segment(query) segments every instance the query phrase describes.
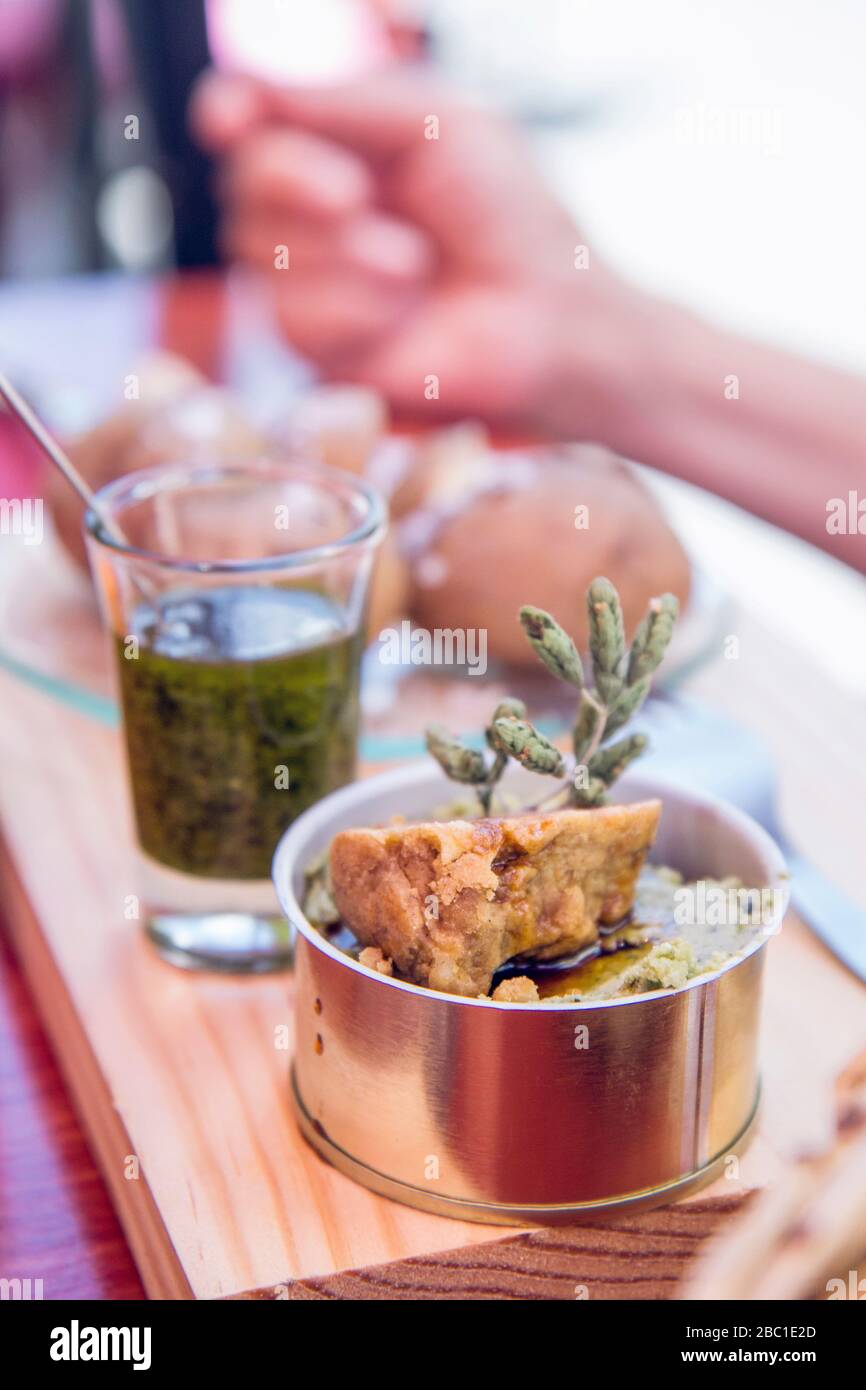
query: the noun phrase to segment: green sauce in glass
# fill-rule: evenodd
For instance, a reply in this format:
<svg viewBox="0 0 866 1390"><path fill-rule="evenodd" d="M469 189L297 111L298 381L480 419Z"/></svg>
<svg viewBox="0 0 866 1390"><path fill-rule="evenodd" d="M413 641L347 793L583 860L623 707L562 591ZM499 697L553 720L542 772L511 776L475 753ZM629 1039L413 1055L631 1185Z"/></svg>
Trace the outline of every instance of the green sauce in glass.
<svg viewBox="0 0 866 1390"><path fill-rule="evenodd" d="M282 831L302 810L354 776L358 722L358 687L361 635L347 635L340 610L322 595L302 589L248 586L170 594L137 610L130 634L138 639L137 648L124 637L117 642L121 694L135 814L142 849L162 864L190 874L225 879L263 879L269 875L272 855Z"/></svg>

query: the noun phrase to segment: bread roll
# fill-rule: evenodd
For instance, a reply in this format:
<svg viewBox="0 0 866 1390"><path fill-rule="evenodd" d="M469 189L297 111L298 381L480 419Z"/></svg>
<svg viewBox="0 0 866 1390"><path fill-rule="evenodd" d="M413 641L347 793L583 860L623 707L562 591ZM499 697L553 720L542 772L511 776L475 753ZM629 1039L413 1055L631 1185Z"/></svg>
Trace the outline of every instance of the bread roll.
<svg viewBox="0 0 866 1390"><path fill-rule="evenodd" d="M384 398L376 392L365 387L338 383L318 385L302 396L293 404L285 432L287 442L294 448L318 459L329 466L358 474L364 473L376 447L388 428L388 410Z"/></svg>
<svg viewBox="0 0 866 1390"><path fill-rule="evenodd" d="M227 393L209 385L191 365L174 355L161 353L145 360L135 372L139 393L92 429L66 443L68 454L94 492L122 474L161 463L211 459L223 461L255 459L270 448L267 440L251 426ZM47 478L46 495L60 541L78 564L87 566L82 529L84 506L62 477L53 470Z"/></svg>
<svg viewBox="0 0 866 1390"><path fill-rule="evenodd" d="M591 445L566 450L551 450L505 459L502 486L475 494L462 509L453 506L438 518L427 516L428 543L423 542L424 526L415 526L422 539L412 557L412 617L424 628L486 628L489 656L520 665L535 665L537 660L516 617L521 604L532 604L552 612L585 651L587 644L586 591L593 577L604 574L616 585L622 600L628 636L634 631L651 597L669 590L685 605L691 584L688 556L654 500L633 469L614 456Z"/></svg>
<svg viewBox="0 0 866 1390"><path fill-rule="evenodd" d="M371 582L368 608L367 635L369 641L375 641L382 629L393 626L408 613L411 587L408 565L398 550L393 534L389 530L377 554Z"/></svg>

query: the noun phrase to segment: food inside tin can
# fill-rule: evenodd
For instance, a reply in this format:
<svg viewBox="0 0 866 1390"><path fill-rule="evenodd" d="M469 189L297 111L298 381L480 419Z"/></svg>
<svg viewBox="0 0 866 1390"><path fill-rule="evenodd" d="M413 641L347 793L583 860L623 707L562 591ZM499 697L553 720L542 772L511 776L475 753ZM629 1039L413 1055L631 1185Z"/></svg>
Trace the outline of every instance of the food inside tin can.
<svg viewBox="0 0 866 1390"><path fill-rule="evenodd" d="M663 808L658 799L630 805L607 805L607 792L618 775L647 745L639 734L612 739L644 700L673 630L677 603L668 595L654 601L627 651L617 590L606 579L596 579L588 592L592 687L573 642L551 615L531 607L520 610L523 629L542 662L579 692L572 738L573 763L527 719L525 707L516 699L499 702L484 733L488 754L438 728L428 731L428 748L450 778L473 789L480 815L451 807L425 821L343 830L320 862L309 867L304 908L309 920L372 969L445 993L517 1003L608 998L658 989L677 989L743 951L772 909L764 895L733 880L685 884L675 871L646 865ZM531 808L511 808L498 784L510 760L557 779L556 791Z"/></svg>
<svg viewBox="0 0 866 1390"><path fill-rule="evenodd" d="M453 993L511 1003L600 1001L652 991L678 989L699 976L712 973L743 952L763 929L767 891L747 890L737 878L686 883L678 870L646 863L638 874L631 910L615 924L598 924L582 945L561 955L532 951L516 955L495 968L478 989L478 957L489 948L479 942L480 930L469 933L470 946L460 945L444 974L432 978L422 964L425 952L409 932L397 953L404 964L402 969L381 945L366 945L339 914L330 889L325 859L313 866L309 875L305 913L329 941L374 972ZM380 938L394 940L394 925L390 922Z"/></svg>

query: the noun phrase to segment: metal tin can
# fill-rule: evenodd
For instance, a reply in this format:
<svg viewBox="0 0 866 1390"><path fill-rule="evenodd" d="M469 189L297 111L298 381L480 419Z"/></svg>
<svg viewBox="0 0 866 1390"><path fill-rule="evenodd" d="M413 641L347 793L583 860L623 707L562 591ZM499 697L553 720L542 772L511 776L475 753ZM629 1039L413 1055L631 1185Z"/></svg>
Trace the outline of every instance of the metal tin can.
<svg viewBox="0 0 866 1390"><path fill-rule="evenodd" d="M557 1223L594 1210L665 1200L712 1176L728 1152L743 1141L756 1109L758 1092L757 1043L762 973L768 936L777 928L787 901L783 860L770 838L748 817L720 801L632 775L621 787L628 800L661 795L665 808L654 858L675 865L690 877L736 875L749 887L774 888L774 913L743 955L682 988L596 1003L504 1004L441 994L373 973L337 949L305 920L298 901L304 866L342 827L384 823L395 813L419 817L444 799L439 771L420 764L356 784L328 797L289 828L275 859L275 882L286 913L296 929L296 1041L291 1087L299 1123L310 1143L336 1167L383 1195L432 1212L502 1224Z"/></svg>

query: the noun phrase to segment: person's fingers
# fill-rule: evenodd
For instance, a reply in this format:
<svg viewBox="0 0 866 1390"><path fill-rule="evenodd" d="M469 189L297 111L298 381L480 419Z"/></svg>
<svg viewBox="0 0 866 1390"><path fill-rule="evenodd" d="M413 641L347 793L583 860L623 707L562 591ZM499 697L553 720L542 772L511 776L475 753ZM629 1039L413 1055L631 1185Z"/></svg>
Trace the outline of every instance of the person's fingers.
<svg viewBox="0 0 866 1390"><path fill-rule="evenodd" d="M279 271L282 275L290 268L295 269L299 259L305 264L310 263L306 246L298 253L297 235L293 236L293 251L289 257L289 267L284 266L285 252L280 256L281 248L288 246L286 226L269 210L255 212L245 211L230 212L222 218L219 229L219 246L222 258L227 261L237 261L251 265L263 271ZM321 239L305 227L305 239L315 240L321 247Z"/></svg>
<svg viewBox="0 0 866 1390"><path fill-rule="evenodd" d="M344 378L379 389L394 406L411 414L421 408L456 418L477 415L479 398L496 416L520 415L541 384L550 389L546 374L551 360L549 318L541 311L534 290L513 289L505 294L499 285L481 283L444 289L435 300L425 300L400 322L399 331L368 342L356 357L341 364ZM438 378L439 392L432 403L426 399L423 388L432 373Z"/></svg>
<svg viewBox="0 0 866 1390"><path fill-rule="evenodd" d="M465 111L453 93L414 69L399 67L389 72L337 87L286 87L263 83L260 92L262 103L270 115L335 140L375 159L399 153L414 142L438 137L438 123Z"/></svg>
<svg viewBox="0 0 866 1390"><path fill-rule="evenodd" d="M241 140L227 156L220 177L220 192L227 201L266 203L312 217L333 218L345 216L368 202L373 191L371 177L363 162L352 154L329 141L303 131L288 129L262 129Z"/></svg>
<svg viewBox="0 0 866 1390"><path fill-rule="evenodd" d="M567 273L574 257L575 236L570 220L557 207L518 135L490 109L468 107L451 92L404 68L337 88L260 87L266 118L340 146L346 158L351 150L377 176L390 209L424 229L451 260L508 275L527 263L528 248L545 259L545 272Z"/></svg>
<svg viewBox="0 0 866 1390"><path fill-rule="evenodd" d="M390 185L389 206L408 221L421 224L454 263L477 274L573 274L576 234L570 221L546 188L518 134L491 115L482 115L422 149L401 164L399 180Z"/></svg>
<svg viewBox="0 0 866 1390"><path fill-rule="evenodd" d="M384 213L371 212L355 216L342 225L338 237L338 253L351 265L387 280L421 283L431 272L435 261L434 250L427 237L417 228Z"/></svg>
<svg viewBox="0 0 866 1390"><path fill-rule="evenodd" d="M433 138L436 122L468 109L453 93L422 71L400 66L392 70L336 87L278 85L242 76L208 71L199 81L190 100L189 121L195 135L208 149L220 152L265 122L281 121L310 130L377 158L398 152L417 139Z"/></svg>
<svg viewBox="0 0 866 1390"><path fill-rule="evenodd" d="M209 68L200 78L193 90L188 107L188 122L193 134L202 146L215 153L221 153L264 121L266 109L265 97L261 84L250 78L222 73Z"/></svg>
<svg viewBox="0 0 866 1390"><path fill-rule="evenodd" d="M243 260L265 269L278 268L293 273L354 270L368 274L385 282L420 284L430 273L433 263L431 248L424 237L412 227L381 213L367 211L337 223L328 224L290 217L269 205L253 206L247 204L230 209L222 228L223 249L231 258Z"/></svg>
<svg viewBox="0 0 866 1390"><path fill-rule="evenodd" d="M321 275L311 275L281 284L276 297L277 318L286 337L298 351L331 370L338 370L341 362L364 352L370 344L391 333L407 312L415 297L412 291L375 282L369 277L347 271L342 273L328 272Z"/></svg>

